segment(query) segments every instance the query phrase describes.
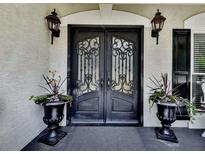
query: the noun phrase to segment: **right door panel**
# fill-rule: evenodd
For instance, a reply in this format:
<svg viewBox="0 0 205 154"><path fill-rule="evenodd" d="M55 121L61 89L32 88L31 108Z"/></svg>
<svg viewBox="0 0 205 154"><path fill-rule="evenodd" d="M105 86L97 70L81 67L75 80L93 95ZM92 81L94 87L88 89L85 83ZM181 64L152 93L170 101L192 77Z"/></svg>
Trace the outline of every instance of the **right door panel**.
<svg viewBox="0 0 205 154"><path fill-rule="evenodd" d="M138 78L140 74L136 73L138 72L139 57L138 56L139 49L138 38L138 32L135 30L131 30L127 31L123 30L111 30L107 32L107 53L106 79L107 83L106 87L107 89L106 93L107 99L107 123L111 122L112 123L124 122L122 123L138 122L137 111L137 107L138 101L137 97Z"/></svg>

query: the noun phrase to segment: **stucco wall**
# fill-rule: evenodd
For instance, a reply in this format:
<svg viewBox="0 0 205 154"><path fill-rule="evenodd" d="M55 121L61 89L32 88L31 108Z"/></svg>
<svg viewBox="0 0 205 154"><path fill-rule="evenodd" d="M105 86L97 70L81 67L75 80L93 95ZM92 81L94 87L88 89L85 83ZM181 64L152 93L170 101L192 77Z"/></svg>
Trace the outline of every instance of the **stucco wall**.
<svg viewBox="0 0 205 154"><path fill-rule="evenodd" d="M159 8L163 15L167 18L163 29L160 33L159 41L159 45L156 45L156 38L151 37L151 28L145 28L144 37L144 126L159 126L160 123L156 116L156 110L155 106L152 110L149 110L148 98L148 94L149 90L146 85L150 84L148 79L153 73L155 76L159 76L161 72L165 72L169 74L169 78L171 81L172 71L172 28L183 28L184 24L184 20L192 16L201 12L205 11L205 5L156 5L158 4L151 5L147 4L143 5L133 4L113 4L113 10L118 10L130 12L152 19L158 8ZM59 59L58 57L64 57L60 62L54 58L50 58L50 63L52 68L54 64L58 66L62 72L66 71L66 67L65 61L67 57L67 32L66 27L62 27L62 33L61 33L63 37L59 38L58 42L55 42L53 47L50 50L50 56ZM174 126L187 127L188 123L185 121L178 121L174 123ZM62 8L59 7L59 12L65 12L66 7ZM57 56L58 48L64 56L61 55ZM67 13L61 13L61 17L67 15ZM73 14L70 11L69 14ZM55 51L52 49L55 48Z"/></svg>
<svg viewBox="0 0 205 154"><path fill-rule="evenodd" d="M55 8L56 9L59 16L60 17L62 17L66 15L75 13L83 11L86 11L99 9L99 8L98 4L93 3L87 4L74 4L70 3L72 4L66 3L51 3L53 4L49 4L50 11L51 10Z"/></svg>
<svg viewBox="0 0 205 154"><path fill-rule="evenodd" d="M42 94L42 90L37 86L42 83L42 74L48 71L49 47L49 34L44 17L49 13L47 7L49 6L42 4L0 4L0 20L1 18L0 27L1 31L0 42L0 150L20 150L42 131L47 126L43 123L42 118L43 108L35 104L31 101L29 101L29 96L34 95Z"/></svg>

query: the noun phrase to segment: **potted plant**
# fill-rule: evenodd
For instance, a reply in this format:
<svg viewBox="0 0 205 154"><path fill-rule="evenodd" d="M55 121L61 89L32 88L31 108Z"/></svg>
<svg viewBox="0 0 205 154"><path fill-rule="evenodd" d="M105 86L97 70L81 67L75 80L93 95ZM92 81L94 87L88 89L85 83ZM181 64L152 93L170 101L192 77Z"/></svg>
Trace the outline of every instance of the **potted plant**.
<svg viewBox="0 0 205 154"><path fill-rule="evenodd" d="M149 102L152 108L153 104L157 104L157 116L158 118L161 122L162 126L160 129L156 129L156 135L158 139L160 139L164 140L178 143L178 140L173 130L170 129L171 125L176 119L176 115L177 107L185 105L186 107L191 121L195 120L194 119L193 115L194 116L196 112L196 109L190 101L181 97L177 94L177 87L173 89L170 88L170 83L168 80L168 75L166 72L165 74L161 74L161 78L159 81L155 76L151 76L153 77L148 79L153 83L153 86L147 86L151 89L150 90Z"/></svg>
<svg viewBox="0 0 205 154"><path fill-rule="evenodd" d="M46 90L47 92L46 94L38 96L31 96L29 100L33 100L36 104L42 105L44 108L44 115L43 119L44 123L48 125L49 132L40 138L38 141L49 145L54 145L58 143L67 133L60 130L59 127L59 122L63 121L64 116L63 111L64 111L64 107L67 102L70 107L71 107L72 96L67 95L63 95L64 92L61 88L63 84L66 80L67 79L61 80L61 76L56 77L56 71L49 71L48 75L43 75L43 79L45 80L46 84L46 86L39 86L42 88Z"/></svg>

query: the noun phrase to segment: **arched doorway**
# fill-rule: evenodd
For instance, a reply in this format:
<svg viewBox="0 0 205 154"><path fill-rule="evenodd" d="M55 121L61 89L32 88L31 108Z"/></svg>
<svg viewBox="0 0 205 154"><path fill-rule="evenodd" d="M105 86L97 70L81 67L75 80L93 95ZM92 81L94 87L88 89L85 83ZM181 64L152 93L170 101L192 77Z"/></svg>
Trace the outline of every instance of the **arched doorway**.
<svg viewBox="0 0 205 154"><path fill-rule="evenodd" d="M113 33L109 30L109 26L112 30L120 27L122 31L127 31L127 33L131 33L120 37L122 41L128 42L131 40L136 42L138 49L140 54L138 55L139 61L131 64L137 68L141 71L131 76L136 79L135 84L137 85L136 92L134 100L122 93L118 93L118 98L114 100L111 98L114 98L108 88L108 78L116 77L111 73L110 75L108 69L111 72L115 70L114 65L111 61L110 65L104 62L112 58L111 52L108 52L109 49L105 51L105 48L107 48L109 43L103 42L104 49L103 50L104 55L102 60L100 62L103 68L98 71L103 73L98 75L102 78L97 81L103 83L104 81L104 89L97 92L97 94L93 94L92 92L84 93L85 95L81 99L80 103L76 102L75 110L73 114L74 117L77 112L78 116L76 123L87 124L95 123L100 124L132 124L142 124L143 96L143 54L143 27L150 27L150 20L146 18L132 13L120 11L105 9L109 7L105 4L101 8L101 10L97 10L81 12L77 13L61 18L62 26L66 26L69 24L74 25L78 25L76 28L82 27L87 28L87 32L97 28L97 33L102 36L102 40L113 40L108 38L106 32L107 30ZM76 69L70 67L72 62L70 60L70 55L74 51L71 46L72 42L68 43L68 47L70 50L68 53L68 76L72 78L68 83L68 87L71 88L71 92L77 88L69 83L76 84L76 80L79 78L78 74L74 77L72 77L73 71L79 69L81 63L75 63L78 65L75 65ZM85 30L84 37L83 34L79 34L77 44L86 40L89 40ZM73 36L70 27L68 29L68 40L73 40L74 34ZM94 97L92 100L85 99L89 97ZM115 81L109 81L112 86ZM86 111L90 118L86 118ZM89 35L91 36L96 33L96 31ZM91 37L95 40L99 37ZM98 94L98 98L93 96ZM130 35L131 36L126 38L126 35ZM132 36L139 36L136 41L136 37ZM120 33L118 30L115 34ZM131 31L135 29L135 33ZM116 105L108 105L110 104L118 104ZM73 122L75 122L75 118L73 118ZM115 118L112 117L117 117L117 121ZM77 58L76 61L80 61ZM120 97L121 101L118 101ZM101 31L99 34L99 29ZM135 116L133 119L133 114ZM123 74L120 75L123 77ZM103 82L101 79L103 78ZM130 83L134 81L130 81ZM80 70L84 71L83 69ZM119 73L118 76L119 79Z"/></svg>

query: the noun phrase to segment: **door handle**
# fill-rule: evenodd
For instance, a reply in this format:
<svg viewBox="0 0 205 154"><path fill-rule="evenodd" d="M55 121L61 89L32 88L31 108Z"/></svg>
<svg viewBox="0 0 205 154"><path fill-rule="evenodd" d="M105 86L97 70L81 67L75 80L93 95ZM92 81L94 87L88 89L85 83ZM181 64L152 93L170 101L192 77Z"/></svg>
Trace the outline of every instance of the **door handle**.
<svg viewBox="0 0 205 154"><path fill-rule="evenodd" d="M100 87L103 88L104 86L104 80L102 78L100 81Z"/></svg>
<svg viewBox="0 0 205 154"><path fill-rule="evenodd" d="M107 72L107 88L110 88L112 83L111 82L111 78L110 80L111 74L109 70Z"/></svg>
<svg viewBox="0 0 205 154"><path fill-rule="evenodd" d="M109 79L107 79L107 87L111 87L111 80Z"/></svg>

